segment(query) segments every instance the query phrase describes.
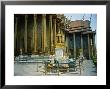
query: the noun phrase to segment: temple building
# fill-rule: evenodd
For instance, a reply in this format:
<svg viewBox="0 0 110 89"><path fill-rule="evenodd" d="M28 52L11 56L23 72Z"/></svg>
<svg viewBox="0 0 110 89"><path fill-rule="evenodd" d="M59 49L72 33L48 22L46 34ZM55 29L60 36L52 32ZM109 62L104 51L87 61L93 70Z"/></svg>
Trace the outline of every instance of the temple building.
<svg viewBox="0 0 110 89"><path fill-rule="evenodd" d="M68 50L69 48L69 53L75 57L75 58L79 56L81 52L87 59L90 59L94 56L96 52L94 51L96 51L95 44L95 37L96 31L92 31L91 27L90 26L90 21L88 20L82 21L84 20L78 20L74 21L71 21L70 24L68 31L68 37L69 39L68 46L69 44L68 48L69 46Z"/></svg>
<svg viewBox="0 0 110 89"><path fill-rule="evenodd" d="M45 55L51 55L55 54L57 49L62 49L63 53L62 55L70 56L70 55L75 58L77 58L81 52L87 59L91 59L95 52L95 36L96 32L91 30L90 23L90 21L88 20L83 21L83 20L70 21L63 15L65 14L15 14L14 17L14 55L16 56L22 54L20 53L24 54Z"/></svg>

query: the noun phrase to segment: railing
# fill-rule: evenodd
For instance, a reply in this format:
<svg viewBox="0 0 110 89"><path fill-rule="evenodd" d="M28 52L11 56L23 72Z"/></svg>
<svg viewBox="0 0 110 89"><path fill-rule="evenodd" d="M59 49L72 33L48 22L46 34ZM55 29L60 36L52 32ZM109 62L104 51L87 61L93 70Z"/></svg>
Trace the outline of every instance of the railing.
<svg viewBox="0 0 110 89"><path fill-rule="evenodd" d="M24 62L29 63L37 63L37 72L39 72L39 63L41 66L41 63L44 69L42 70L44 70L44 74L47 75L50 71L50 73L57 74L59 76L62 71L64 73L73 71L76 71L74 72L79 71L80 76L81 75L82 69L81 70L82 66L83 60L80 60L82 59L72 61L64 62L54 61L54 63L51 63L51 60L47 60L50 58L46 57L36 57L32 56L34 57L28 56L27 57L26 56L22 57L22 58L15 61L16 62L26 63Z"/></svg>
<svg viewBox="0 0 110 89"><path fill-rule="evenodd" d="M77 64L75 60L74 62L68 62L62 63L64 62L61 63L57 62L59 63L55 63L51 64L50 62L45 62L45 75L49 74L48 73L48 72L55 73L59 76L60 74L60 72L65 72L63 73L68 72L70 72L70 70L75 71L77 71L77 66L80 66L75 64ZM80 73L81 75L81 72Z"/></svg>

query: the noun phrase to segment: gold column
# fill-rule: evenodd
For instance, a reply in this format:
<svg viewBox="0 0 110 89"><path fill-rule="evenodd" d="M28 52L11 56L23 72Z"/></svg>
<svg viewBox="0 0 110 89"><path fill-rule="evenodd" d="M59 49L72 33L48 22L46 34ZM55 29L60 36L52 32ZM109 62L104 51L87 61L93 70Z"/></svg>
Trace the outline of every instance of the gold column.
<svg viewBox="0 0 110 89"><path fill-rule="evenodd" d="M61 44L63 41L63 37L62 39L63 35L62 29L60 29L61 33Z"/></svg>
<svg viewBox="0 0 110 89"><path fill-rule="evenodd" d="M45 50L47 46L46 35L46 14L43 14L42 17L42 44L43 52L47 51Z"/></svg>
<svg viewBox="0 0 110 89"><path fill-rule="evenodd" d="M34 53L36 53L37 49L37 15L34 14L34 30L33 28L34 34L34 43L33 41L34 45Z"/></svg>
<svg viewBox="0 0 110 89"><path fill-rule="evenodd" d="M66 38L65 44L66 50L66 55L68 55L68 38L66 33L65 32Z"/></svg>
<svg viewBox="0 0 110 89"><path fill-rule="evenodd" d="M67 56L69 54L68 47L69 49L68 44L68 39L69 39L67 34Z"/></svg>
<svg viewBox="0 0 110 89"><path fill-rule="evenodd" d="M25 30L24 37L25 41L24 39L25 47L25 52L27 52L27 19L28 15L25 15Z"/></svg>
<svg viewBox="0 0 110 89"><path fill-rule="evenodd" d="M90 44L89 33L88 34L88 50L89 60L90 58Z"/></svg>
<svg viewBox="0 0 110 89"><path fill-rule="evenodd" d="M55 53L56 41L56 19L53 19L54 25L54 53Z"/></svg>
<svg viewBox="0 0 110 89"><path fill-rule="evenodd" d="M58 23L58 34L59 42L60 44L62 40L61 37L61 32L60 27L60 23Z"/></svg>
<svg viewBox="0 0 110 89"><path fill-rule="evenodd" d="M18 22L18 18L16 16L15 21L16 19L15 24L15 35L14 35L15 37L14 41L15 39L14 44L15 51L17 49L17 45L16 47L17 43L16 45L17 39L17 28Z"/></svg>
<svg viewBox="0 0 110 89"><path fill-rule="evenodd" d="M62 38L62 42L64 45L65 39L65 35L63 31Z"/></svg>
<svg viewBox="0 0 110 89"><path fill-rule="evenodd" d="M52 23L52 15L50 15L49 18L49 23L50 35L50 40L51 48L50 46L51 50L50 48L51 53L53 50L53 36Z"/></svg>

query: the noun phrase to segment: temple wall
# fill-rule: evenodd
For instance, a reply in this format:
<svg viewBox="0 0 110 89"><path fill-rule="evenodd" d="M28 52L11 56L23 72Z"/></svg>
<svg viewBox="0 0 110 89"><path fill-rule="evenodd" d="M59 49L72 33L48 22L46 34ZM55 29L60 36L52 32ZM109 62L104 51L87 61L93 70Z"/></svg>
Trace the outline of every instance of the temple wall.
<svg viewBox="0 0 110 89"><path fill-rule="evenodd" d="M62 17L61 18L59 14L58 16L55 14L29 14L31 15L16 14L14 17L14 34L15 32L14 39L14 45L15 55L19 55L20 54L20 50L22 50L23 54L41 54L46 55L55 54L55 49L58 48L62 48L64 51L64 55L68 55L68 56L72 55L74 58L78 57L80 53L79 53L82 48L83 55L87 57L88 59L94 55L94 49L93 49L95 46L95 41L94 36L96 36L92 33L82 34L84 32L76 32L70 33L66 31L65 30L64 19L62 20L61 21ZM89 27L89 21L85 21L85 27ZM62 14L61 16L63 16ZM92 45L91 43L92 41Z"/></svg>

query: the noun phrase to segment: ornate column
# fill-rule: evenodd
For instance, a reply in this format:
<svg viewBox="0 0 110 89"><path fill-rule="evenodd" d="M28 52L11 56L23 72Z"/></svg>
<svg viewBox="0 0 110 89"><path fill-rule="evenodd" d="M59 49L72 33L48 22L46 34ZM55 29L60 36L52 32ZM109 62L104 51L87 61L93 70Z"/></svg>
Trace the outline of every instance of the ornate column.
<svg viewBox="0 0 110 89"><path fill-rule="evenodd" d="M62 37L62 42L64 45L65 39L65 34L63 32Z"/></svg>
<svg viewBox="0 0 110 89"><path fill-rule="evenodd" d="M83 55L83 41L82 32L81 34L81 47L82 51L81 49Z"/></svg>
<svg viewBox="0 0 110 89"><path fill-rule="evenodd" d="M76 41L75 38L76 40L75 34L76 33L73 33L74 45L74 58L76 58Z"/></svg>
<svg viewBox="0 0 110 89"><path fill-rule="evenodd" d="M56 19L53 19L54 25L54 49L55 49L56 43ZM54 50L54 51L55 51L55 50Z"/></svg>
<svg viewBox="0 0 110 89"><path fill-rule="evenodd" d="M34 44L34 53L36 53L37 49L37 15L34 14L34 27L33 25L34 30L33 28L34 34L34 38L33 36L34 42L33 41Z"/></svg>
<svg viewBox="0 0 110 89"><path fill-rule="evenodd" d="M58 23L58 41L60 44L62 40L61 37L61 32L60 27L60 23Z"/></svg>
<svg viewBox="0 0 110 89"><path fill-rule="evenodd" d="M61 44L62 42L62 35L63 37L62 29L60 29L61 39Z"/></svg>
<svg viewBox="0 0 110 89"><path fill-rule="evenodd" d="M49 23L50 35L50 39L51 43L50 41L51 47L50 46L51 50L50 48L51 53L53 50L53 36L52 23L52 15L50 15L49 18Z"/></svg>
<svg viewBox="0 0 110 89"><path fill-rule="evenodd" d="M88 54L90 60L90 43L89 32L88 34Z"/></svg>
<svg viewBox="0 0 110 89"><path fill-rule="evenodd" d="M93 33L93 55L94 57L96 52L95 49L96 48L95 41L95 33Z"/></svg>
<svg viewBox="0 0 110 89"><path fill-rule="evenodd" d="M28 15L25 15L25 27L24 38L25 50L25 54L27 51L27 21Z"/></svg>
<svg viewBox="0 0 110 89"><path fill-rule="evenodd" d="M42 44L43 52L47 51L45 50L47 46L46 35L46 14L43 14L42 17Z"/></svg>
<svg viewBox="0 0 110 89"><path fill-rule="evenodd" d="M93 40L92 42L93 38L94 37L91 37L90 44L90 51L91 55L90 55L92 58L93 54Z"/></svg>
<svg viewBox="0 0 110 89"><path fill-rule="evenodd" d="M18 18L16 16L15 21L15 33L14 37L15 35L14 42L14 48L16 52L17 46L16 47L17 43L16 45L17 39L17 30L18 22Z"/></svg>
<svg viewBox="0 0 110 89"><path fill-rule="evenodd" d="M66 52L68 56L68 37L67 33L65 33L66 37L65 45L66 47Z"/></svg>

